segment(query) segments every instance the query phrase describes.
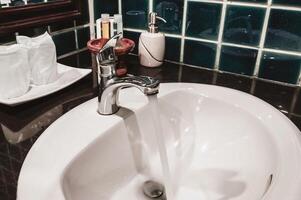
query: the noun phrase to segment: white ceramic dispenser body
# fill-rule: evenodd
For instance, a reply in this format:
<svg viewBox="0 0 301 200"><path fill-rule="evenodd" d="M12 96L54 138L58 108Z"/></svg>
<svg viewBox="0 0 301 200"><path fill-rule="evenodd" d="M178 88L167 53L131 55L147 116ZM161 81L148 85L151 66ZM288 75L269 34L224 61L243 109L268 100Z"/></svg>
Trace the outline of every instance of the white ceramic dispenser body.
<svg viewBox="0 0 301 200"><path fill-rule="evenodd" d="M156 23L157 20L160 20L166 23L166 22L167 21L162 18L157 16L157 13L153 12L150 12L148 18L148 32L145 32L141 33L139 40L138 54L139 56L140 64L147 67L156 67L161 66L164 60L165 48L165 36L164 34L159 32L159 29L157 24Z"/></svg>
<svg viewBox="0 0 301 200"><path fill-rule="evenodd" d="M139 54L140 64L147 67L157 67L161 65L162 65L164 59L165 49L165 35L162 33L154 33L144 32L140 35L139 42L139 46L138 51L139 49Z"/></svg>

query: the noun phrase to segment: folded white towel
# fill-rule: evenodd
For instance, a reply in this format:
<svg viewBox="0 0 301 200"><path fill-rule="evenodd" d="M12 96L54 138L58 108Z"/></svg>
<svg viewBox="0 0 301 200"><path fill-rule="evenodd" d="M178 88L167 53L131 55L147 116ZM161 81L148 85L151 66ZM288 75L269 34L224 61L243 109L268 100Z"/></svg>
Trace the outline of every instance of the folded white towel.
<svg viewBox="0 0 301 200"><path fill-rule="evenodd" d="M28 53L26 48L22 45L18 44L7 46L0 46L0 99L7 99L16 97L20 96L24 94L28 91L30 86L30 82L31 68L28 61Z"/></svg>
<svg viewBox="0 0 301 200"><path fill-rule="evenodd" d="M17 43L22 44L28 49L29 57L29 63L32 69L31 74L32 83L36 85L42 85L51 83L57 80L58 77L57 68L56 50L55 45L50 35L46 31L44 34L37 37L32 38L25 36L16 36Z"/></svg>

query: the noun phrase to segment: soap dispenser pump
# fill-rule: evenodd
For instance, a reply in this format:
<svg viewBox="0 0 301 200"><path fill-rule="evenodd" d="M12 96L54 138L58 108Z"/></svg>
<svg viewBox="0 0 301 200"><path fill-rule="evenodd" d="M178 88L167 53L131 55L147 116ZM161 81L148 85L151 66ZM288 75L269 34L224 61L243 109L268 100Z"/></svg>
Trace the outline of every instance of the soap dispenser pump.
<svg viewBox="0 0 301 200"><path fill-rule="evenodd" d="M146 32L141 33L139 40L139 47L138 51L139 51L138 55L139 55L140 64L146 67L157 67L161 65L162 65L164 59L165 47L165 36L164 34L159 32L158 26L156 22L160 20L166 23L166 20L158 16L156 12L150 12L148 18L148 31Z"/></svg>

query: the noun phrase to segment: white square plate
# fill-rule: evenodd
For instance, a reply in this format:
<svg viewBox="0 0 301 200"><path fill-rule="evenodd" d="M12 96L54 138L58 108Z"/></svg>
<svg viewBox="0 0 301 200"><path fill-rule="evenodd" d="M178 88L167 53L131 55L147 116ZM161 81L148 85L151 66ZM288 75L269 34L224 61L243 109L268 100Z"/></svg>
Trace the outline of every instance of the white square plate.
<svg viewBox="0 0 301 200"><path fill-rule="evenodd" d="M76 68L68 66L58 63L58 73L59 79L54 82L50 84L38 86L34 85L31 85L30 88L27 93L19 97L7 99L0 99L0 103L6 105L13 106L27 102L33 100L43 97L56 92L62 89L67 87L91 73L92 69L86 69Z"/></svg>

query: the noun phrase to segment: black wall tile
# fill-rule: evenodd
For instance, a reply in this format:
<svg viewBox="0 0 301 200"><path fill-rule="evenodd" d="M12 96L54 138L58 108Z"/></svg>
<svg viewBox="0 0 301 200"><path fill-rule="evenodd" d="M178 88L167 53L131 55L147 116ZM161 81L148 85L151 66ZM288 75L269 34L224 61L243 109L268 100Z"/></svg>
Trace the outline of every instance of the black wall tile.
<svg viewBox="0 0 301 200"><path fill-rule="evenodd" d="M186 28L186 36L215 40L217 40L219 29L221 14L222 5L213 3L212 4L199 2L188 2L188 10Z"/></svg>
<svg viewBox="0 0 301 200"><path fill-rule="evenodd" d="M176 34L180 34L182 30L183 9L184 4L184 0L154 0L154 9L153 7L154 12L157 12L160 17L164 18L167 22L168 23L163 23L159 21L158 22L160 30L164 32Z"/></svg>
<svg viewBox="0 0 301 200"><path fill-rule="evenodd" d="M207 68L213 68L215 63L216 49L216 44L200 42L191 40L185 40L184 57L184 63Z"/></svg>
<svg viewBox="0 0 301 200"><path fill-rule="evenodd" d="M58 56L68 53L72 51L76 50L75 39L75 35L74 31L70 31L72 32L63 33L58 35L54 35L53 38L55 45L56 45L57 55Z"/></svg>
<svg viewBox="0 0 301 200"><path fill-rule="evenodd" d="M267 79L289 83L294 84L297 82L299 75L301 64L301 57L285 55L282 54L270 53L265 52L262 57L260 69L259 73L259 77Z"/></svg>
<svg viewBox="0 0 301 200"><path fill-rule="evenodd" d="M122 10L124 27L131 28L145 29L147 28L147 24L148 8L148 0L123 0L122 3Z"/></svg>
<svg viewBox="0 0 301 200"><path fill-rule="evenodd" d="M101 14L106 13L113 15L114 14L118 14L118 0L94 0L94 6L95 20L96 20L101 17Z"/></svg>
<svg viewBox="0 0 301 200"><path fill-rule="evenodd" d="M276 49L286 50L301 51L301 12L290 11L284 10L272 10L271 13L265 45L265 47Z"/></svg>
<svg viewBox="0 0 301 200"><path fill-rule="evenodd" d="M252 76L253 74L256 61L257 57L257 50L240 48L239 47L235 47L223 46L222 48L220 64L220 70L225 71L246 75Z"/></svg>
<svg viewBox="0 0 301 200"><path fill-rule="evenodd" d="M165 52L165 59L173 61L179 61L180 59L181 42L181 39L177 38L166 37Z"/></svg>
<svg viewBox="0 0 301 200"><path fill-rule="evenodd" d="M89 27L85 27L87 28L78 29L77 31L78 43L79 49L81 49L87 47L87 43L90 39L90 31Z"/></svg>
<svg viewBox="0 0 301 200"><path fill-rule="evenodd" d="M248 7L236 6L229 6L226 15L224 32L223 37L223 41L232 43L248 45L255 46L259 45L260 38L263 25L265 13L265 9L261 8Z"/></svg>

